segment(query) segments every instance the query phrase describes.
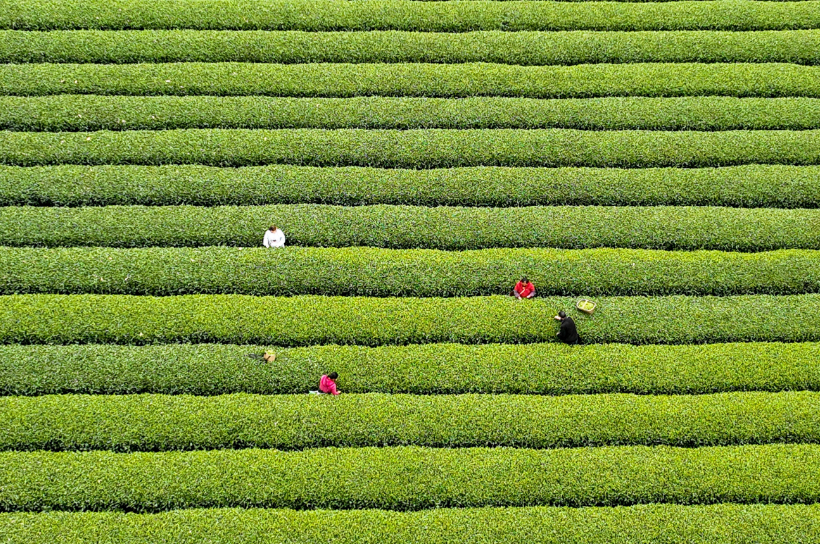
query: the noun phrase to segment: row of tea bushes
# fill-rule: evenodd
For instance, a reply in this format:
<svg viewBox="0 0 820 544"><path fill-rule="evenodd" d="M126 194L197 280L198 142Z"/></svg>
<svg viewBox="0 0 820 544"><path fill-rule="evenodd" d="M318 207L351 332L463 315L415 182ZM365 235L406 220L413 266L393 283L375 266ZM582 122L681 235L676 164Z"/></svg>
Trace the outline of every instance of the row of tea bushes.
<svg viewBox="0 0 820 544"><path fill-rule="evenodd" d="M159 3L148 0L115 0L89 3L82 0L21 0L8 5L0 15L0 28L28 30L77 29L122 30L127 29L278 30L334 31L373 30L391 30L461 32L480 30L753 30L820 29L820 1L776 2L732 0L708 1L682 1L655 3L506 1L438 2L420 2L401 0L373 0L368 2L293 0L271 0L262 5L252 0L171 0Z"/></svg>
<svg viewBox="0 0 820 544"><path fill-rule="evenodd" d="M191 129L166 131L117 131L54 133L0 131L0 164L27 166L61 164L99 165L108 164L128 165L198 164L216 166L247 166L271 164L286 164L316 166L361 166L420 169L473 166L536 166L551 167L574 166L639 168L648 167L700 167L740 165L754 163L794 165L820 165L820 130L790 131L734 131L712 132L688 131L588 131L565 129L524 130L518 129L480 129L474 130L428 129L416 130L310 129L255 130L241 129Z"/></svg>
<svg viewBox="0 0 820 544"><path fill-rule="evenodd" d="M335 543L339 544L360 543L363 534L383 544L404 544L411 542L446 544L469 542L480 544L518 544L525 541L535 541L546 544L630 544L636 542L664 542L670 544L744 544L751 542L791 543L817 541L820 509L817 505L731 504L683 506L668 503L626 507L573 508L561 507L461 508L447 509L439 508L417 512L396 512L375 510L311 511L248 509L192 509L149 514L114 512L57 512L0 514L0 537L30 544L50 544L57 542L69 544L137 542L145 544L198 544L205 541L215 544L248 544L268 541L298 544Z"/></svg>
<svg viewBox="0 0 820 544"><path fill-rule="evenodd" d="M323 344L385 345L450 342L463 343L534 343L556 341L557 323L553 318L559 310L572 310L576 299L548 297L522 302L509 297L413 298L380 298L301 296L297 297L255 297L243 295L201 295L158 297L115 295L11 295L0 297L0 343L46 344L93 343L139 344L193 342L277 344L284 347ZM762 341L802 342L820 340L820 294L781 296L760 295L719 297L600 297L594 316L575 315L582 340L588 343L679 344Z"/></svg>
<svg viewBox="0 0 820 544"><path fill-rule="evenodd" d="M299 395L229 395L209 396L165 395L0 397L0 450L35 450L74 451L90 450L131 451L206 450L233 448L270 448L286 450L330 447L381 447L402 445L457 448L484 446L530 448L589 447L609 445L665 445L691 447L747 444L820 443L820 392L775 393L740 392L698 396L616 395L544 396L522 395L422 395L344 394L338 397Z"/></svg>
<svg viewBox="0 0 820 544"><path fill-rule="evenodd" d="M252 207L126 206L65 208L51 207L0 207L0 243L5 246L102 246L127 247L174 246L218 246L261 247L263 233L273 222L285 230L289 245L331 247L364 246L398 249L417 248L450 250L524 247L581 248L710 249L733 251L758 251L778 249L811 249L820 247L820 209L777 209L698 207L536 207L514 208L385 206L344 207L320 205L276 205Z"/></svg>
<svg viewBox="0 0 820 544"><path fill-rule="evenodd" d="M459 128L466 129L497 128L571 128L587 130L785 130L808 130L820 126L820 98L796 98L674 97L670 98L626 97L579 99L539 99L496 97L475 97L462 99L394 97L316 98L179 96L143 96L56 95L36 97L0 96L0 128L17 131L159 130L201 128L363 128L386 129Z"/></svg>
<svg viewBox="0 0 820 544"><path fill-rule="evenodd" d="M58 346L0 345L0 392L4 395L39 395L69 393L117 394L146 393L217 395L240 392L263 394L303 393L316 388L318 376L334 370L339 373L339 386L347 393L408 393L420 395L474 393L558 395L608 393L671 394L698 394L737 391L768 391L801 390L820 391L820 343L759 343L740 344L654 345L602 344L570 347L559 344L490 344L486 345L426 344L370 348L359 346L317 346L273 350L276 354L276 364L262 364L246 355L259 354L271 347L210 344L177 344L146 346L124 346L97 344Z"/></svg>
<svg viewBox="0 0 820 544"><path fill-rule="evenodd" d="M153 206L188 204L207 206L316 203L347 205L389 204L488 206L577 205L709 205L743 207L820 208L820 166L755 165L715 168L653 168L645 169L476 167L424 170L341 167L327 168L281 165L235 168L223 168L195 165L136 166L104 166L56 165L40 167L0 166L0 201L3 205L84 206L139 204ZM708 219L712 229L719 216Z"/></svg>
<svg viewBox="0 0 820 544"><path fill-rule="evenodd" d="M214 95L218 96L257 95L305 97L401 96L445 97L498 96L541 98L578 98L620 96L640 96L661 97L713 95L747 97L820 97L820 67L783 63L714 63L587 64L572 66L522 66L486 63L440 64L405 63L401 64L338 64L334 63L280 64L225 62L219 63L78 64L0 64L0 95L104 94L109 95Z"/></svg>
<svg viewBox="0 0 820 544"><path fill-rule="evenodd" d="M322 448L293 452L255 449L149 453L75 452L0 452L0 474L5 485L0 489L0 509L5 511L82 510L119 510L149 512L183 508L252 507L312 509L360 509L413 510L447 507L559 505L571 506L609 506L664 502L684 504L739 503L814 503L820 501L820 445L777 444L773 445L687 448L633 446L542 450L499 448L436 449L413 447L367 448Z"/></svg>
<svg viewBox="0 0 820 544"><path fill-rule="evenodd" d="M370 347L333 345L283 349L259 346L204 344L178 344L143 346L89 345L0 345L0 393L4 395L37 395L71 393L114 394L148 393L218 395L243 392L261 394L303 393L316 389L318 376L337 370L339 387L346 393L406 393L423 395L473 393L564 395L628 392L642 394L699 394L735 391L766 391L803 390L820 391L820 343L760 343L685 345L648 345L604 344L568 347L561 344L489 345L440 344ZM246 355L263 353L266 349L277 353L275 364L262 364Z"/></svg>
<svg viewBox="0 0 820 544"><path fill-rule="evenodd" d="M122 249L93 247L49 248L0 248L0 294L46 293L59 294L127 294L156 296L190 294L306 295L403 297L459 297L510 293L522 273L535 283L539 295L669 295L799 294L820 291L820 250L786 250L756 253L740 253L709 251L680 252L606 249L574 250L544 249L490 249L460 252L432 250L395 250L372 248L312 248L296 247L273 252L265 248L166 248Z"/></svg>
<svg viewBox="0 0 820 544"><path fill-rule="evenodd" d="M367 63L429 62L436 63L489 62L522 65L566 65L591 63L692 62L785 62L801 64L820 64L820 30L745 32L516 32L496 31L459 34L411 32L230 32L182 30L155 30L151 31L62 31L48 32L0 31L0 63L65 63L212 62L304 63L322 62Z"/></svg>
<svg viewBox="0 0 820 544"><path fill-rule="evenodd" d="M366 166L421 169L466 166L580 166L636 168L670 166L688 167L727 166L755 163L795 165L820 165L820 130L785 131L747 130L718 132L592 131L563 129L521 130L512 129L480 130L433 129L429 130L297 129L268 130L226 129L192 129L184 130L104 132L0 132L0 164L30 166L56 164L134 164L151 165L174 164L199 164L215 166L249 166L271 164L287 164L313 166Z"/></svg>

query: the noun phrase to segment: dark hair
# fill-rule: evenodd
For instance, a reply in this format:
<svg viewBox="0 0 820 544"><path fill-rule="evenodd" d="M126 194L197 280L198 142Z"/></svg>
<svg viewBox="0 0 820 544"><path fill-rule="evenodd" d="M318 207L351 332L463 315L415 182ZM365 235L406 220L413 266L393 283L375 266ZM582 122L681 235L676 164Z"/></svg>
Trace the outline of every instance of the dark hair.
<svg viewBox="0 0 820 544"><path fill-rule="evenodd" d="M327 373L328 378L334 380L338 378L338 373L336 372L332 372L328 374Z"/></svg>
<svg viewBox="0 0 820 544"><path fill-rule="evenodd" d="M562 310L558 312L558 316L562 318L565 318L566 316L566 312Z"/></svg>
<svg viewBox="0 0 820 544"><path fill-rule="evenodd" d="M269 228L269 230L273 231L277 230L277 226L275 225L271 225Z"/></svg>
<svg viewBox="0 0 820 544"><path fill-rule="evenodd" d="M521 281L523 283L528 283L529 280L528 279L526 276L522 276Z"/></svg>

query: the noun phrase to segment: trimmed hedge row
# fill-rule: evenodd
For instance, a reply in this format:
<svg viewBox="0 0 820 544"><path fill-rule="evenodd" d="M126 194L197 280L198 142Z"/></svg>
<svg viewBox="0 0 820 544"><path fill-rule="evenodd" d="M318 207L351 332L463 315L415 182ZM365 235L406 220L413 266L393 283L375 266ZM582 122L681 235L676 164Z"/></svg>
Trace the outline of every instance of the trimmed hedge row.
<svg viewBox="0 0 820 544"><path fill-rule="evenodd" d="M109 452L58 453L46 452L0 452L0 471L4 484L0 491L0 510L119 510L148 512L184 508L237 506L246 507L416 510L437 507L563 505L570 506L607 506L662 502L693 504L728 502L812 503L820 501L820 445L784 445L684 448L638 446L539 450L498 448L436 449L409 447L384 448L316 449L290 453L273 450L237 450L120 454Z"/></svg>
<svg viewBox="0 0 820 544"><path fill-rule="evenodd" d="M696 394L751 390L776 392L786 390L820 390L820 343L764 343L685 345L680 346L607 344L570 347L553 343L524 345L495 344L476 346L457 344L430 344L371 348L356 346L318 346L276 350L276 364L262 364L245 356L250 353L262 353L266 347L206 344L190 345L127 346L105 345L38 346L0 345L0 395L33 395L75 393L112 394L151 393L213 395L244 392L262 394L302 393L316 388L317 376L332 371L339 372L339 386L346 394L368 392L426 394L492 393L561 395L628 392L642 394Z"/></svg>
<svg viewBox="0 0 820 544"><path fill-rule="evenodd" d="M820 65L820 30L745 32L568 32L556 33L492 31L460 34L405 32L235 32L176 30L143 31L58 31L52 32L0 31L0 63L43 63L231 62L282 63L382 63L422 62L441 63L487 62L523 65L565 65L593 63L688 62L785 62Z"/></svg>
<svg viewBox="0 0 820 544"><path fill-rule="evenodd" d="M317 375L334 370L340 373L339 383L346 393L372 392L426 394L486 393L581 394L628 392L647 394L697 394L744 390L776 391L789 390L820 390L820 371L815 363L820 355L820 344L750 343L685 346L637 346L613 344L573 347L554 344L472 346L459 344L439 344L370 348L355 346L319 346L278 350L276 365L262 365L244 356L249 353L261 353L265 348L253 346L193 345L135 346L97 345L61 346L0 346L0 392L4 395L33 395L71 393L121 394L150 393L210 395L244 392L262 394L303 393L315 387Z"/></svg>
<svg viewBox="0 0 820 544"><path fill-rule="evenodd" d="M504 166L679 167L727 166L754 163L798 165L820 165L820 130L794 131L657 132L653 131L583 131L564 129L527 130L506 129L488 130L410 130L402 131L347 129L333 130L311 129L256 130L193 129L174 131L81 132L64 133L0 132L0 164L27 166L58 164L134 164L151 165L174 164L199 164L215 166L244 166L274 164L288 164L314 166L362 166L421 169L466 166Z"/></svg>
<svg viewBox="0 0 820 544"><path fill-rule="evenodd" d="M0 244L7 246L100 246L127 247L228 245L260 248L264 231L272 222L284 228L290 246L416 248L451 250L514 247L544 247L578 249L600 247L625 247L651 249L707 249L753 251L776 249L811 249L820 247L820 209L781 210L704 207L568 207L482 208L391 206L344 207L316 205L283 205L251 207L158 207L124 206L72 208L36 207L0 207Z"/></svg>
<svg viewBox="0 0 820 544"><path fill-rule="evenodd" d="M80 0L26 0L12 3L0 13L0 28L25 30L80 29L119 30L124 29L281 30L333 31L344 30L395 30L460 32L476 30L648 30L720 29L729 30L808 29L820 28L820 3L815 1L794 2L692 1L657 3L582 2L572 3L534 1L411 2L400 0L374 0L366 2L294 0L270 0L261 5L253 0L171 0L160 3L143 0L115 0L91 3Z"/></svg>
<svg viewBox="0 0 820 544"><path fill-rule="evenodd" d="M42 167L0 166L0 204L7 205L83 206L139 204L153 206L188 204L207 206L311 203L348 205L391 204L491 206L578 205L724 205L741 207L820 208L820 166L748 165L733 167L692 169L667 168L663 169L529 168L477 167L425 170L379 169L355 167L324 168L277 165L225 169L198 165L136 166L101 166L57 165Z"/></svg>
<svg viewBox="0 0 820 544"><path fill-rule="evenodd" d="M798 294L820 291L820 251L789 250L761 253L732 253L708 251L668 253L649 250L620 250L492 249L463 252L444 252L436 250L392 250L368 248L290 248L284 251L214 247L200 249L174 248L122 249L92 248L41 249L0 247L0 294L21 294L26 293L168 295L188 294L317 295L401 297L448 297L508 294L519 277L524 273L534 282L540 295L645 295L682 294L715 295L748 294Z"/></svg>
<svg viewBox="0 0 820 544"><path fill-rule="evenodd" d="M339 397L223 395L212 397L146 395L106 396L66 395L35 397L0 397L0 450L79 450L142 451L205 450L231 448L271 448L286 450L326 447L369 447L405 445L432 447L454 447L501 446L531 448L585 447L611 445L666 445L690 447L747 444L820 442L820 392L770 393L743 392L712 395L683 396L589 395L556 397L492 395L421 396L413 395L343 395Z"/></svg>
<svg viewBox="0 0 820 544"><path fill-rule="evenodd" d="M0 343L46 344L91 343L137 344L195 342L273 344L283 346L327 344L385 345L446 342L469 343L532 343L556 341L557 322L551 318L560 310L573 308L576 299L545 297L523 303L510 297L479 297L439 299L339 297L255 297L240 295L204 295L161 297L139 297L120 295L12 295L0 297ZM658 343L680 344L746 341L772 341L795 342L820 340L820 295L767 296L765 295L723 297L600 297L594 317L574 314L582 339L588 343L614 342L640 344Z"/></svg>
<svg viewBox="0 0 820 544"><path fill-rule="evenodd" d="M457 544L462 542L512 544L531 541L547 544L633 544L637 542L662 542L670 544L746 544L750 542L788 544L817 541L820 537L820 508L816 505L730 504L691 506L653 504L611 508L528 507L524 508L436 509L417 512L394 512L378 510L348 511L308 511L249 509L197 509L148 514L113 512L57 512L0 514L0 538L31 544L74 543L101 543L198 544L205 541L215 544L233 544L267 542L311 543L360 543L364 534L376 542L391 544L422 542L433 544Z"/></svg>
<svg viewBox="0 0 820 544"><path fill-rule="evenodd" d="M629 97L585 99L543 99L480 97L457 99L369 97L345 98L211 97L179 97L169 96L147 97L80 95L57 95L41 97L0 97L0 129L18 131L62 131L141 130L206 128L370 128L393 129L454 128L571 128L589 130L732 130L736 129L765 130L778 129L799 130L814 129L820 126L820 98L758 98L702 97L663 98Z"/></svg>
<svg viewBox="0 0 820 544"><path fill-rule="evenodd" d="M540 98L579 98L607 96L689 96L712 95L747 97L820 97L820 67L791 64L663 64L588 64L572 66L522 66L482 63L444 64L365 64L161 63L116 65L96 64L0 64L0 95L104 94L109 95L259 95L305 97L402 96L446 97L501 96Z"/></svg>

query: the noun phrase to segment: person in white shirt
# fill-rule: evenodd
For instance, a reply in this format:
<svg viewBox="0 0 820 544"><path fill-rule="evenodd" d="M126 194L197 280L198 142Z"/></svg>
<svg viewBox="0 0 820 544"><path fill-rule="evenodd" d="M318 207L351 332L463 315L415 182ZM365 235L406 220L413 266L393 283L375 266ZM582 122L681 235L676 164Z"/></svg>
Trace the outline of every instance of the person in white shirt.
<svg viewBox="0 0 820 544"><path fill-rule="evenodd" d="M263 240L263 246L270 248L279 248L284 247L286 238L282 230L275 225L272 225L265 233Z"/></svg>

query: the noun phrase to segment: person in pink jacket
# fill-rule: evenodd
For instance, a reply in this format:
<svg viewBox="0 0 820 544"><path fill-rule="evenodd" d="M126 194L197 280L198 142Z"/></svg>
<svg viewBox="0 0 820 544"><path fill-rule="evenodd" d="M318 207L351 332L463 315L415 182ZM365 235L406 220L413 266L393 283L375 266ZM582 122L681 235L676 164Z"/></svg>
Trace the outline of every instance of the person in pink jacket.
<svg viewBox="0 0 820 544"><path fill-rule="evenodd" d="M338 375L335 371L330 373L322 376L320 380L319 387L320 392L327 394L338 395L341 393L337 390L335 381L338 377Z"/></svg>

